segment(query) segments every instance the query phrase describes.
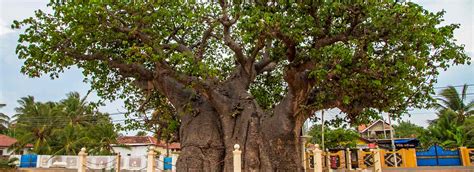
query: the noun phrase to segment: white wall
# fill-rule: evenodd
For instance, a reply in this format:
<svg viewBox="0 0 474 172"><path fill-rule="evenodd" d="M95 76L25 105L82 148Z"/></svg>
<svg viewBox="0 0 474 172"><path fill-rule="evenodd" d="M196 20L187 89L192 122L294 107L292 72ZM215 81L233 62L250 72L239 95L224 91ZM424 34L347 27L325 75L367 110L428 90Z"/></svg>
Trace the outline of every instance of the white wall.
<svg viewBox="0 0 474 172"><path fill-rule="evenodd" d="M2 148L4 147L0 148L0 151L4 153L0 155L6 156L4 155L13 155L13 151L9 151L8 148ZM27 154L29 153L29 149L28 148L24 148L23 150L23 154Z"/></svg>
<svg viewBox="0 0 474 172"><path fill-rule="evenodd" d="M145 156L147 155L148 147L150 146L146 145L139 145L135 146L129 146L128 148L122 147L113 147L114 151L114 152L119 153L123 157L128 156L129 153L131 157L132 156Z"/></svg>

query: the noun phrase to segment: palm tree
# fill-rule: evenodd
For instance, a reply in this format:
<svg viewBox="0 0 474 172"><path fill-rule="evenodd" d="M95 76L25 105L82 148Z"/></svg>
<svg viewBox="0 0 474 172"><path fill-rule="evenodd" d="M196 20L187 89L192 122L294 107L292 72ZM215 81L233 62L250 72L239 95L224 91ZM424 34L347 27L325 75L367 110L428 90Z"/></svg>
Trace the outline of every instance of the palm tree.
<svg viewBox="0 0 474 172"><path fill-rule="evenodd" d="M84 128L79 125L74 125L70 123L61 129L57 129L53 131L53 135L57 136L55 144L53 149L56 150L53 154L54 155L77 155L77 154L82 147L86 144L89 139L89 138L84 136Z"/></svg>
<svg viewBox="0 0 474 172"><path fill-rule="evenodd" d="M10 119L9 116L5 115L5 114L0 112L0 131L2 131L6 130L9 124ZM4 107L7 105L5 104L0 104L0 108Z"/></svg>
<svg viewBox="0 0 474 172"><path fill-rule="evenodd" d="M437 108L443 110L450 109L458 114L458 122L462 123L464 120L466 116L470 116L474 114L474 101L473 99L470 103L466 104L465 103L467 96L468 85L464 84L460 95L454 86L448 86L448 88L444 89L440 92L441 98L436 99L440 102L436 104Z"/></svg>
<svg viewBox="0 0 474 172"><path fill-rule="evenodd" d="M442 110L438 113L438 119L428 127L429 134L431 139L431 142L435 143L439 143L443 146L450 147L465 146L468 140L468 136L464 129L465 126L458 123L458 119L459 115L454 111L450 109Z"/></svg>
<svg viewBox="0 0 474 172"><path fill-rule="evenodd" d="M90 153L96 155L109 155L114 153L114 151L112 145L114 145L127 148L127 146L118 143L117 138L118 138L118 134L115 130L115 129L114 125L110 123L105 125L105 123L100 125L96 125L89 129L93 132L87 132L87 137L91 139L89 144L94 146L90 149Z"/></svg>
<svg viewBox="0 0 474 172"><path fill-rule="evenodd" d="M52 150L51 146L53 142L53 138L51 137L54 127L61 127L57 125L62 123L60 116L60 109L57 108L57 104L52 102L41 103L34 101L34 97L30 96L21 98L18 102L21 105L15 109L17 113L15 116L15 134L17 137L18 142L11 147L15 150L20 150L29 144L33 144L32 152L39 154L50 154Z"/></svg>

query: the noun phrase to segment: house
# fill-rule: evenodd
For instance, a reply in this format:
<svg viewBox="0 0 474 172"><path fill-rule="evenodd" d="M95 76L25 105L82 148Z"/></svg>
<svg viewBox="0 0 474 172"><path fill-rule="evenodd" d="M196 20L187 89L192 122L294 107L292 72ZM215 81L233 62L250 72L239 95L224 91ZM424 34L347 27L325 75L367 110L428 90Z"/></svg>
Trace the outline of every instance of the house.
<svg viewBox="0 0 474 172"><path fill-rule="evenodd" d="M389 123L388 123L383 120L378 120L367 126L368 125L363 124L358 126L358 128L357 128L362 138L374 140L383 139L390 139L390 134L393 128L391 127Z"/></svg>
<svg viewBox="0 0 474 172"><path fill-rule="evenodd" d="M416 138L393 138L393 146L392 143L392 139L390 134L393 130L394 134L397 131L394 131L390 124L382 120L378 120L368 125L359 125L357 128L360 134L360 137L357 143L357 147L362 149L373 148L377 145L381 148L386 149L393 149L394 144L396 149L405 148L414 148L418 146L419 142Z"/></svg>
<svg viewBox="0 0 474 172"><path fill-rule="evenodd" d="M118 145L112 145L114 152L119 153L123 156L142 156L147 155L147 152L151 146L154 146L156 151L157 150L161 154L166 154L168 148L169 153L178 153L180 150L180 144L178 143L172 143L166 144L166 143L162 141L158 142L156 138L149 136L122 136L118 138Z"/></svg>
<svg viewBox="0 0 474 172"><path fill-rule="evenodd" d="M24 149L19 152L16 152L16 153L8 149L10 146L17 142L18 141L14 138L4 135L0 134L0 156L7 156L11 155L20 154L20 155L28 153L30 151L28 151L32 146L33 145L29 144Z"/></svg>

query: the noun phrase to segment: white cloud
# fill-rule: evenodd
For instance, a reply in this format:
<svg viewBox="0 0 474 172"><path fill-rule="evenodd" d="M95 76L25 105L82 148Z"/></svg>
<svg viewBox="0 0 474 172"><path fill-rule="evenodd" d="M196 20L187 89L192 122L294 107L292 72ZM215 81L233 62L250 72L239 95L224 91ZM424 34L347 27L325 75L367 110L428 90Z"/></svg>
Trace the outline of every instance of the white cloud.
<svg viewBox="0 0 474 172"><path fill-rule="evenodd" d="M0 18L0 36L13 32L14 32L10 27L10 25L5 22Z"/></svg>

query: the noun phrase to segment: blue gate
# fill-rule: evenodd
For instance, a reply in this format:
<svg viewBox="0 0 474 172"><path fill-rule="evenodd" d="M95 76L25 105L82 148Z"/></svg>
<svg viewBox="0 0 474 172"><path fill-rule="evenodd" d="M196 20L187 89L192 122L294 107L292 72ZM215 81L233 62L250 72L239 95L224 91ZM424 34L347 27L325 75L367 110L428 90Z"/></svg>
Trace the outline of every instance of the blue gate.
<svg viewBox="0 0 474 172"><path fill-rule="evenodd" d="M430 147L427 151L418 151L416 152L417 164L419 166L460 166L461 164L460 155L458 150L450 151L452 150L444 150L441 146L435 145Z"/></svg>
<svg viewBox="0 0 474 172"><path fill-rule="evenodd" d="M21 155L20 163L20 167L23 168L35 168L37 164L37 155L31 154L24 154L26 155Z"/></svg>

